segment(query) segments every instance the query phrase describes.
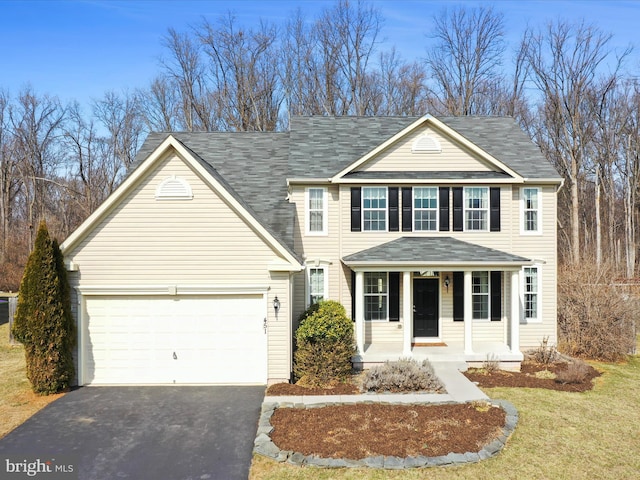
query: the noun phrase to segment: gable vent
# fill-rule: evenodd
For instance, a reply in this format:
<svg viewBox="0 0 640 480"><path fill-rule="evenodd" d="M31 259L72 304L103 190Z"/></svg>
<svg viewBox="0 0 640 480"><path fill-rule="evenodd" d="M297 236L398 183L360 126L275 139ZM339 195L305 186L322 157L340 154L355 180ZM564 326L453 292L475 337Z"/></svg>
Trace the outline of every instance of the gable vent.
<svg viewBox="0 0 640 480"><path fill-rule="evenodd" d="M422 135L415 140L412 146L412 153L441 153L442 149L440 144L437 139L428 135Z"/></svg>
<svg viewBox="0 0 640 480"><path fill-rule="evenodd" d="M157 187L155 195L156 200L173 200L184 199L189 200L193 198L192 190L188 182L184 179L174 176L172 176L162 181Z"/></svg>

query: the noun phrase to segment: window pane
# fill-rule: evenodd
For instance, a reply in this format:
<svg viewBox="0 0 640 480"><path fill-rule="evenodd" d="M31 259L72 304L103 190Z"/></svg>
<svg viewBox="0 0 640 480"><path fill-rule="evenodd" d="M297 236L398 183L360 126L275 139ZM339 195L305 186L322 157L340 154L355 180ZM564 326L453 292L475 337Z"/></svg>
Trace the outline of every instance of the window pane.
<svg viewBox="0 0 640 480"><path fill-rule="evenodd" d="M386 188L372 187L364 187L362 191L363 195L363 218L364 222L363 229L366 231L382 231L386 230L386 219L387 197L387 192Z"/></svg>
<svg viewBox="0 0 640 480"><path fill-rule="evenodd" d="M320 211L312 211L309 215L310 221L309 230L313 232L321 232L323 229L323 213Z"/></svg>
<svg viewBox="0 0 640 480"><path fill-rule="evenodd" d="M311 268L309 271L309 286L310 304L316 303L324 298L324 278L325 272L323 268Z"/></svg>
<svg viewBox="0 0 640 480"><path fill-rule="evenodd" d="M524 272L524 308L525 318L530 319L534 319L538 318L538 269L535 267L525 267Z"/></svg>
<svg viewBox="0 0 640 480"><path fill-rule="evenodd" d="M416 231L437 230L437 197L438 189L433 187L416 187L413 189L414 201L414 228Z"/></svg>
<svg viewBox="0 0 640 480"><path fill-rule="evenodd" d="M472 272L472 301L473 319L489 319L489 276L488 272Z"/></svg>
<svg viewBox="0 0 640 480"><path fill-rule="evenodd" d="M525 230L528 231L536 231L537 229L537 211L526 211L525 214Z"/></svg>
<svg viewBox="0 0 640 480"><path fill-rule="evenodd" d="M387 273L379 272L366 272L364 275L364 314L365 320L387 320Z"/></svg>
<svg viewBox="0 0 640 480"><path fill-rule="evenodd" d="M419 231L424 230L437 230L436 225L436 211L432 210L414 210L415 230Z"/></svg>

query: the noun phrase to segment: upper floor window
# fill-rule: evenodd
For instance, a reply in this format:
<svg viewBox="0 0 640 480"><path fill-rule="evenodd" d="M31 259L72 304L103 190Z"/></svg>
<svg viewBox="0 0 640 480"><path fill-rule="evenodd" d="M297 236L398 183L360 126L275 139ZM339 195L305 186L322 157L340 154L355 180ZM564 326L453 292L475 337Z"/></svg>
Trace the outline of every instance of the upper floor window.
<svg viewBox="0 0 640 480"><path fill-rule="evenodd" d="M327 235L327 188L307 188L306 193L307 216L306 223L307 228L306 230L307 234L316 235Z"/></svg>
<svg viewBox="0 0 640 480"><path fill-rule="evenodd" d="M540 220L539 216L540 204L539 200L540 194L539 188L522 188L522 222L523 220L522 228L524 233L540 233Z"/></svg>
<svg viewBox="0 0 640 480"><path fill-rule="evenodd" d="M325 267L308 267L308 305L314 304L324 299L326 294L327 276Z"/></svg>
<svg viewBox="0 0 640 480"><path fill-rule="evenodd" d="M388 316L388 277L387 273L381 272L364 272L364 320L387 320Z"/></svg>
<svg viewBox="0 0 640 480"><path fill-rule="evenodd" d="M363 231L386 231L387 227L387 189L384 187L362 187L362 199Z"/></svg>
<svg viewBox="0 0 640 480"><path fill-rule="evenodd" d="M489 187L464 187L464 208L465 230L480 231L488 231L489 202Z"/></svg>
<svg viewBox="0 0 640 480"><path fill-rule="evenodd" d="M438 204L438 187L414 187L413 193L414 231L436 231L438 228L437 224Z"/></svg>

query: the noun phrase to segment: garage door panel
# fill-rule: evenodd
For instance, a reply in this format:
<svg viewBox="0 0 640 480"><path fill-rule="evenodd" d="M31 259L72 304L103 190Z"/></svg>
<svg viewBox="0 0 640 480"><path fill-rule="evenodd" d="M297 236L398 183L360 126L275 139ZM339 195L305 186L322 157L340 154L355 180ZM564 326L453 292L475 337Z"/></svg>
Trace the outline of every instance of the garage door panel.
<svg viewBox="0 0 640 480"><path fill-rule="evenodd" d="M119 383L126 384L159 383L266 383L267 338L263 328L265 305L262 295L246 296L160 297L86 297L86 315L84 365L85 382L97 384Z"/></svg>

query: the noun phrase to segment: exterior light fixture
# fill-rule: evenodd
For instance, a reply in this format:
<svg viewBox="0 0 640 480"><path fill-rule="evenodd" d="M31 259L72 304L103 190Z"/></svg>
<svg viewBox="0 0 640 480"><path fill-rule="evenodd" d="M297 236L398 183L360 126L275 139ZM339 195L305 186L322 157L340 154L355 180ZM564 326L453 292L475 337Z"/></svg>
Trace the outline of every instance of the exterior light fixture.
<svg viewBox="0 0 640 480"><path fill-rule="evenodd" d="M447 292L450 284L450 280L449 276L446 276L444 280L444 284L446 288Z"/></svg>
<svg viewBox="0 0 640 480"><path fill-rule="evenodd" d="M281 306L281 305L279 300L277 296L276 296L273 301L273 306L276 316Z"/></svg>

